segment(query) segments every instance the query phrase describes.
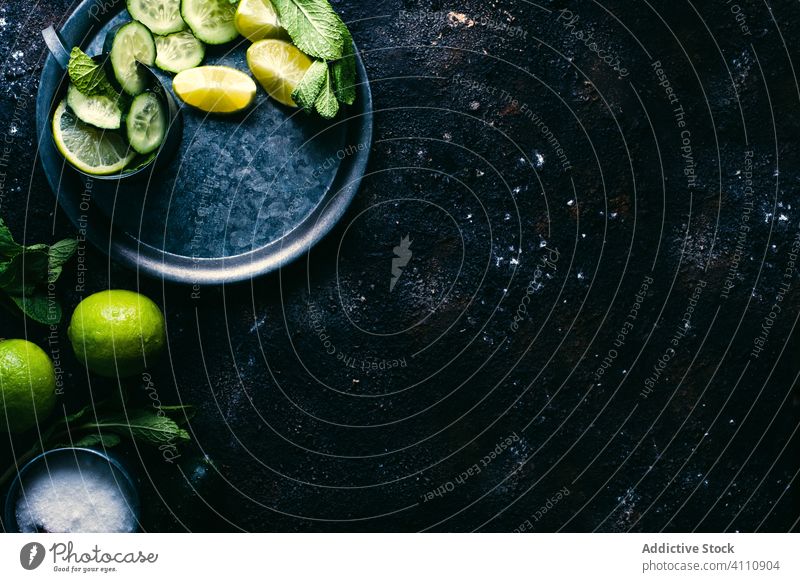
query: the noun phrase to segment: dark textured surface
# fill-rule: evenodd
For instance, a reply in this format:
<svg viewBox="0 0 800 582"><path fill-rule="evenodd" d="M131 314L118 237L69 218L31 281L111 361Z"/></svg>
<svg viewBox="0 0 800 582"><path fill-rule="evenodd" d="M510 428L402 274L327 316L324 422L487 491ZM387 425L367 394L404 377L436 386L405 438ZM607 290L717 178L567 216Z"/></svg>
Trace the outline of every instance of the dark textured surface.
<svg viewBox="0 0 800 582"><path fill-rule="evenodd" d="M251 284L193 290L141 279L87 250L84 289L77 269L66 271L58 288L68 310L85 294L110 286L141 290L162 304L168 318L169 353L151 375L161 402L193 402L199 410L190 427L199 447L213 457L221 476L200 501L173 494L183 479L157 454L124 450L144 486L145 529L181 529L165 508L169 504L188 527L275 531L402 530L630 530L795 530L800 516L796 321L800 295L791 252L798 233L798 150L800 91L795 77L800 21L794 2L741 3L749 36L725 3L554 2L387 2L336 2L364 54L375 98L375 138L370 167L357 199L340 226L304 260ZM45 49L36 32L70 12L69 2L30 4L13 0L0 6L1 131L10 149L3 177L0 212L18 236L32 242L75 234L55 205L34 155L33 102ZM50 349L60 349L68 407L116 388L81 372L67 345L64 324ZM50 331L1 314L0 337L29 337L45 346ZM413 255L390 293L393 250L409 234ZM577 30L593 30L598 49L620 55L619 74L575 37ZM670 104L652 65L659 60L679 102ZM538 120L551 130L566 154L560 160ZM638 310L631 311L643 282L651 279ZM514 316L526 295L527 314L515 324ZM569 29L561 8L580 18ZM745 188L751 158L753 191ZM14 456L4 443L4 464ZM134 397L147 401L134 382ZM595 377L605 357L609 368ZM687 162L697 178L686 179ZM688 328L681 320L693 308Z"/></svg>

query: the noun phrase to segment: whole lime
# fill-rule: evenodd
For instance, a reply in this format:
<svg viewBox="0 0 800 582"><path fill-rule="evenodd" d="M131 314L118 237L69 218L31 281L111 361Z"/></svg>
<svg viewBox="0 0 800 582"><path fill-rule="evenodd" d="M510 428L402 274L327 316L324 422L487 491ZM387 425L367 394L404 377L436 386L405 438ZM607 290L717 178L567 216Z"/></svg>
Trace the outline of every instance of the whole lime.
<svg viewBox="0 0 800 582"><path fill-rule="evenodd" d="M104 377L128 377L142 372L150 362L159 356L166 342L164 317L157 305L150 299L140 294L124 290L107 290L89 296L77 306L72 316L68 332L74 351L79 360L83 361L89 370Z"/></svg>
<svg viewBox="0 0 800 582"><path fill-rule="evenodd" d="M15 339L0 341L0 427L11 432L21 432L31 429L44 420L53 411L56 401L55 389L56 379L53 362L47 354L38 346L28 341Z"/></svg>

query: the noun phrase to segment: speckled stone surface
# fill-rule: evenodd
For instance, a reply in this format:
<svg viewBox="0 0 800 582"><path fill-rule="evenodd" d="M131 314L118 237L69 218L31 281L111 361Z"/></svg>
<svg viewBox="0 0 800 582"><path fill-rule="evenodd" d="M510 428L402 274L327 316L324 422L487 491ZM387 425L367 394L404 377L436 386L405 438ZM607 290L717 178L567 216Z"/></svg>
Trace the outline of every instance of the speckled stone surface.
<svg viewBox="0 0 800 582"><path fill-rule="evenodd" d="M349 24L366 63L375 101L375 133L370 165L352 208L331 235L303 259L273 275L240 285L195 290L138 277L91 249L63 275L57 289L68 312L85 295L109 286L141 290L165 308L170 350L146 378L129 383L133 401L147 404L154 389L161 403L192 402L198 407L190 426L197 448L213 457L219 474L201 500L178 494L184 477L157 453L126 446L119 450L142 484L144 530L357 531L558 531L786 531L798 528L800 460L797 323L800 281L794 266L799 232L800 94L796 77L800 17L793 2L741 3L739 21L726 3L542 2L332 2ZM8 150L0 179L0 213L19 237L33 243L76 234L58 208L35 158L34 99L45 50L37 31L64 20L73 5L59 1L38 5L12 0L0 6L0 133ZM52 331L1 313L0 337L28 337L60 355L68 409L117 389L116 384L87 377L70 353L65 324ZM31 436L0 444L0 457L7 465Z"/></svg>

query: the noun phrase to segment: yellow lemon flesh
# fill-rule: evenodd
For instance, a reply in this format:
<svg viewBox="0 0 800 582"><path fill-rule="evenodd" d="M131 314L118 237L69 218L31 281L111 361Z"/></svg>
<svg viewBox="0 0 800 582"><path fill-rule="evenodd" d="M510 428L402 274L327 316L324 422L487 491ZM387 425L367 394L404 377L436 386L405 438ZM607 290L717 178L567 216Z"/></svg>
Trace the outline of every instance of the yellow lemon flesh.
<svg viewBox="0 0 800 582"><path fill-rule="evenodd" d="M282 40L274 39L264 39L252 44L247 51L247 60L250 70L271 97L283 104L292 107L297 107L291 96L312 63L311 59L290 43Z"/></svg>
<svg viewBox="0 0 800 582"><path fill-rule="evenodd" d="M234 113L245 109L250 106L254 99L257 89L254 81L246 74L233 68L221 66L202 66L186 70L177 74L173 80L173 89L176 95L189 105L204 111L214 113Z"/></svg>
<svg viewBox="0 0 800 582"><path fill-rule="evenodd" d="M266 38L277 38L286 36L285 30L280 26L277 14L269 0L241 0L235 13L234 22L236 30L243 36L254 42Z"/></svg>

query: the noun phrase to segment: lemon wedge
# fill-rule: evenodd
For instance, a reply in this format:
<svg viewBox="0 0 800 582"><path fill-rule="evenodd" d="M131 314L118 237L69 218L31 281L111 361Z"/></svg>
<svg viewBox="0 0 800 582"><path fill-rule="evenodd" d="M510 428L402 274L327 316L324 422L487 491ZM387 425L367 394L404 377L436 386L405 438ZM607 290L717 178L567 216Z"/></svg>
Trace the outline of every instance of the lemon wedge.
<svg viewBox="0 0 800 582"><path fill-rule="evenodd" d="M252 73L270 96L281 103L291 107L298 107L291 96L312 63L310 58L289 42L276 39L264 39L252 44L247 51L247 62Z"/></svg>
<svg viewBox="0 0 800 582"><path fill-rule="evenodd" d="M203 111L215 113L234 113L245 109L250 106L254 99L257 89L254 81L246 74L233 68L222 66L202 66L186 70L179 73L173 78L173 89L176 95L186 103Z"/></svg>
<svg viewBox="0 0 800 582"><path fill-rule="evenodd" d="M238 32L253 42L266 38L276 38L286 36L285 30L280 26L278 16L269 0L241 0L234 16L234 25Z"/></svg>

